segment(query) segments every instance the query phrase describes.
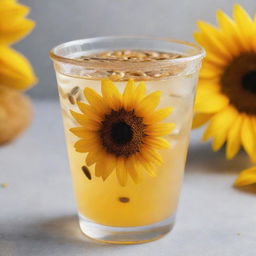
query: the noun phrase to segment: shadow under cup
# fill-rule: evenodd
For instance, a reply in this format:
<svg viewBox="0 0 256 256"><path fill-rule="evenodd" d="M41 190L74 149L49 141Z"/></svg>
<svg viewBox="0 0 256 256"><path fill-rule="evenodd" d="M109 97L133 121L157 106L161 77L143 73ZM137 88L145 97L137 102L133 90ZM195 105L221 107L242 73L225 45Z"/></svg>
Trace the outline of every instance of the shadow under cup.
<svg viewBox="0 0 256 256"><path fill-rule="evenodd" d="M85 235L97 240L112 243L139 243L154 240L169 232L173 227L186 158L193 111L193 104L199 69L204 55L204 50L193 44L174 40L143 37L103 37L68 42L53 48L50 53L56 73L68 152L81 229Z"/></svg>

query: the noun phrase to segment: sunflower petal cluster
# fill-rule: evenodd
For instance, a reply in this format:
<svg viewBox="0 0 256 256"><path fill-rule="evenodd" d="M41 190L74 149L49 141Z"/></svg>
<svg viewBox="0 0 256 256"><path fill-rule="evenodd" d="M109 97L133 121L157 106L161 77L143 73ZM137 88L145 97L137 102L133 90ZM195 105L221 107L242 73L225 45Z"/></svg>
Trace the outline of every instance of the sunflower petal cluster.
<svg viewBox="0 0 256 256"><path fill-rule="evenodd" d="M74 118L80 125L69 130L80 139L74 145L76 152L87 153L85 156L87 166L95 165L95 177L101 177L104 181L114 170L121 186L125 186L129 177L137 184L140 180L141 171L144 171L151 176L156 176L156 166L160 165L164 162L162 156L158 150L170 148L170 143L163 137L171 133L175 126L173 123L161 122L168 117L172 111L171 107L156 109L160 101L161 93L159 90L146 95L146 90L145 83L141 82L136 85L133 80L128 81L122 94L111 80L102 80L101 85L101 95L91 88L87 87L84 90L84 95L88 103L80 102L76 102L81 112L81 113L70 111Z"/></svg>
<svg viewBox="0 0 256 256"><path fill-rule="evenodd" d="M218 26L214 26L208 23L201 21L198 22L198 30L194 34L194 38L206 51L206 57L204 60L200 74L198 91L196 96L195 107L195 115L193 125L194 129L207 123L207 126L202 137L203 141L212 139L212 147L215 152L225 145L227 159L232 159L238 152L241 147L245 150L252 162L256 162L256 18L252 19L244 9L240 5L236 4L233 10L233 19L219 9L216 14L217 18ZM253 175L253 172L244 171L243 177L247 174ZM235 185L241 185L246 183L237 181ZM251 183L255 183L255 179L250 179Z"/></svg>
<svg viewBox="0 0 256 256"><path fill-rule="evenodd" d="M29 62L23 55L11 48L12 44L18 41L27 35L31 32L35 25L34 21L33 21L25 17L29 14L29 8L19 3L14 0L0 0L0 64L0 85L20 90L24 90L36 83L36 78L32 68Z"/></svg>

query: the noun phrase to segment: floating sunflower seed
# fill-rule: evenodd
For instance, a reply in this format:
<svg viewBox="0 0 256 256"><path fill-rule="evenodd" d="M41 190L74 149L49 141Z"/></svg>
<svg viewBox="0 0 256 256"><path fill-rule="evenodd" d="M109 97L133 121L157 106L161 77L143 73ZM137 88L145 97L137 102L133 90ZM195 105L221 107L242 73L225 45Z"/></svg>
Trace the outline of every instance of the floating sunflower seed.
<svg viewBox="0 0 256 256"><path fill-rule="evenodd" d="M75 95L78 93L79 89L79 87L77 86L73 88L70 92L70 94L74 96Z"/></svg>
<svg viewBox="0 0 256 256"><path fill-rule="evenodd" d="M117 80L122 79L125 75L125 73L123 72L113 72L109 77L110 79Z"/></svg>
<svg viewBox="0 0 256 256"><path fill-rule="evenodd" d="M111 56L111 52L105 52L98 54L99 57L106 58Z"/></svg>
<svg viewBox="0 0 256 256"><path fill-rule="evenodd" d="M99 58L103 61L109 61L107 59L113 59L125 61L130 61L128 60L139 62L155 62L159 60L169 60L182 57L182 55L176 53L160 52L155 51L151 50L143 51L137 50L121 49L119 50L102 52L87 56L87 59ZM88 77L99 78L103 78L108 77L113 80L126 80L133 77L137 80L140 78L147 79L151 79L167 77L173 75L178 74L179 70L176 71L176 66L175 69L168 72L164 71L164 72L160 71L156 72L146 72L146 73L138 71L139 72L122 72L114 70L110 71L103 71L106 73L104 74L97 72L88 75Z"/></svg>
<svg viewBox="0 0 256 256"><path fill-rule="evenodd" d="M125 55L130 55L131 53L131 51L129 50L124 50L123 53Z"/></svg>
<svg viewBox="0 0 256 256"><path fill-rule="evenodd" d="M91 174L89 170L86 166L82 166L81 168L86 177L90 180L92 179Z"/></svg>
<svg viewBox="0 0 256 256"><path fill-rule="evenodd" d="M124 55L122 53L122 51L115 51L111 54L114 56L118 56L117 57Z"/></svg>
<svg viewBox="0 0 256 256"><path fill-rule="evenodd" d="M166 60L172 58L172 55L171 55L167 53L160 53L159 58L157 59L162 60Z"/></svg>
<svg viewBox="0 0 256 256"><path fill-rule="evenodd" d="M164 72L159 72L149 71L151 72L146 72L146 75L150 77L157 78L165 76L168 76L168 73Z"/></svg>
<svg viewBox="0 0 256 256"><path fill-rule="evenodd" d="M75 100L74 96L70 95L68 96L69 102L73 105L75 105Z"/></svg>
<svg viewBox="0 0 256 256"><path fill-rule="evenodd" d="M157 52L148 52L148 56L152 57L153 58L158 58L159 57L159 53Z"/></svg>
<svg viewBox="0 0 256 256"><path fill-rule="evenodd" d="M183 56L179 54L172 54L171 58L173 59L177 58L181 58Z"/></svg>
<svg viewBox="0 0 256 256"><path fill-rule="evenodd" d="M120 202L125 203L127 203L131 200L127 197L120 197L118 198Z"/></svg>
<svg viewBox="0 0 256 256"><path fill-rule="evenodd" d="M143 72L141 71L137 71L135 72L129 72L129 75L132 76L141 77L142 75L142 77L147 75Z"/></svg>

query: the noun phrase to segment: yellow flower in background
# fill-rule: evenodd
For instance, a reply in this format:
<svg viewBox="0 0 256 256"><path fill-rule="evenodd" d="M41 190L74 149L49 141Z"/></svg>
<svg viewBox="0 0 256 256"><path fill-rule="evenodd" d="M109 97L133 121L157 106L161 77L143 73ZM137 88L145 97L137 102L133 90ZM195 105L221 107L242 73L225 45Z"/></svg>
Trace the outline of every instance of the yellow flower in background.
<svg viewBox="0 0 256 256"><path fill-rule="evenodd" d="M156 165L161 165L163 161L162 157L157 150L170 148L168 141L162 137L168 135L174 129L175 125L171 123L162 123L161 121L168 117L173 109L169 107L155 110L160 101L161 91L156 91L145 96L145 84L142 82L137 85L131 79L127 84L122 95L118 90L114 84L109 80L102 80L101 88L102 96L97 93L91 88L85 88L84 94L89 104L85 104L81 102L76 102L82 114L72 111L73 118L82 126L69 129L71 132L80 138L74 145L77 152L86 153L86 164L89 166L95 164L95 175L102 178L104 180L115 170L120 185L125 186L129 175L135 183L139 182L140 172L144 170L151 176L156 176Z"/></svg>
<svg viewBox="0 0 256 256"><path fill-rule="evenodd" d="M249 168L241 172L241 173L237 179L236 178L235 185L237 186L241 186L250 185L256 183L256 166Z"/></svg>
<svg viewBox="0 0 256 256"><path fill-rule="evenodd" d="M201 21L198 24L199 31L195 32L194 36L197 42L205 48L206 52L206 57L203 63L200 74L198 91L195 104L195 115L193 127L196 128L208 122L208 124L203 136L203 141L213 138L212 147L214 151L219 150L226 142L226 156L229 160L234 157L242 145L252 161L256 163L256 19L252 20L245 10L240 5L235 5L233 12L233 20L221 10L217 11L217 19L219 26L217 27Z"/></svg>
<svg viewBox="0 0 256 256"><path fill-rule="evenodd" d="M16 89L23 90L28 88L36 83L36 78L34 74L33 70L30 64L26 58L22 55L16 51L12 49L9 45L16 42L28 34L33 28L35 24L34 22L26 18L26 16L29 12L29 8L25 6L20 4L13 0L0 0L0 86L7 86Z"/></svg>
<svg viewBox="0 0 256 256"><path fill-rule="evenodd" d="M9 0L0 0L0 33L1 35L0 40L0 44L11 44L19 40L23 37L27 35L34 27L34 22L24 17L29 13L29 8L16 2L17 1Z"/></svg>

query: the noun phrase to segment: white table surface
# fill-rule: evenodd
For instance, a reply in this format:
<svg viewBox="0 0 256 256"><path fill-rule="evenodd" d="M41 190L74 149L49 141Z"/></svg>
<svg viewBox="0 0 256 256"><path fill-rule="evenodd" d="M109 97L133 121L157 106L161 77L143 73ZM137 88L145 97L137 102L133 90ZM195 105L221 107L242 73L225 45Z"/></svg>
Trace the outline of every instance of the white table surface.
<svg viewBox="0 0 256 256"><path fill-rule="evenodd" d="M0 256L66 256L95 255L112 256L141 255L156 256L256 256L256 186L241 191L233 188L232 184L240 169L250 165L244 154L240 154L234 161L226 161L223 152L213 153L209 144L199 144L200 131L192 132L190 152L186 170L176 225L171 233L158 241L137 245L113 245L97 244L86 239L81 233L78 227L65 146L61 118L57 101L40 102L35 103L35 118L31 127L20 139L9 145L0 148L0 183L9 183L7 188L0 188Z"/></svg>

